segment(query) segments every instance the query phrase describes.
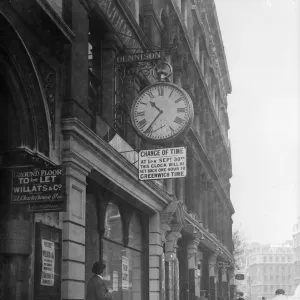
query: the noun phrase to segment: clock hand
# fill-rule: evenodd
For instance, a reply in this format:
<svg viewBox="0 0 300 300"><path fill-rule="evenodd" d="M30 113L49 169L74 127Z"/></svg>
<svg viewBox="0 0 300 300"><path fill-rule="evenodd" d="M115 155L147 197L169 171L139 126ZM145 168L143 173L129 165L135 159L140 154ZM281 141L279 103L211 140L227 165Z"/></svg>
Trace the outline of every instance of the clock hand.
<svg viewBox="0 0 300 300"><path fill-rule="evenodd" d="M150 101L151 106L154 107L161 113L164 112L162 110L158 108L154 102Z"/></svg>
<svg viewBox="0 0 300 300"><path fill-rule="evenodd" d="M162 113L162 112L161 110L158 114L148 127L145 131L145 133L151 130L149 129L151 128L153 124Z"/></svg>
<svg viewBox="0 0 300 300"><path fill-rule="evenodd" d="M160 127L153 131L154 132L155 132L160 129L166 126L164 125Z"/></svg>

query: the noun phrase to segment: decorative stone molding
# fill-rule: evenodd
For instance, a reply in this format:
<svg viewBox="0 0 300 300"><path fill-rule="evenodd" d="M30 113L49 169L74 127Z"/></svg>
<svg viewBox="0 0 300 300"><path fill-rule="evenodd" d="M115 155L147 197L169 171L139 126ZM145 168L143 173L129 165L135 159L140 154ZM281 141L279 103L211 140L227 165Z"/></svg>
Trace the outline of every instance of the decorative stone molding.
<svg viewBox="0 0 300 300"><path fill-rule="evenodd" d="M228 268L224 266L221 268L222 280L222 282L227 282L227 270Z"/></svg>
<svg viewBox="0 0 300 300"><path fill-rule="evenodd" d="M35 59L39 73L41 77L42 83L46 97L49 113L51 125L52 141L54 146L55 134L55 120L56 98L56 73L54 69L42 59L39 55L35 55Z"/></svg>
<svg viewBox="0 0 300 300"><path fill-rule="evenodd" d="M177 241L182 237L181 233L180 232L183 226L178 224L172 224L171 227L171 231L167 233L166 237L165 248L165 260L168 262L175 260L176 256Z"/></svg>
<svg viewBox="0 0 300 300"><path fill-rule="evenodd" d="M234 285L235 273L234 269L228 269L229 281L230 285Z"/></svg>

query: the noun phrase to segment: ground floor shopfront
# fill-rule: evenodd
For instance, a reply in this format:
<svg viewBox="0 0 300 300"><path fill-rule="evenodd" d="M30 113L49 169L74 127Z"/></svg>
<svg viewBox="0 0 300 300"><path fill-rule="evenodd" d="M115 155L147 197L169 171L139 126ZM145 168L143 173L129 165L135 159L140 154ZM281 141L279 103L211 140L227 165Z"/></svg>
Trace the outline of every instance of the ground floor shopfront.
<svg viewBox="0 0 300 300"><path fill-rule="evenodd" d="M54 299L85 299L87 281L92 277L91 269L94 261L103 260L107 267L103 276L115 299L167 299L229 299L234 295L230 293L230 275L227 267L221 267L224 257L213 251L200 229L186 219L187 214L182 203L178 201L173 201L160 189L153 184L138 182L135 168L107 143L102 140L75 118L62 120L63 145L61 165L65 167L67 203L65 212L38 213L28 212L28 206L11 204L9 191L11 178L8 174L12 168L29 165L34 169L50 164L51 160L44 158L37 159L37 155L23 149L18 152L11 151L11 156L15 155L10 165L3 164L1 183L1 240L7 244L8 240L24 243L20 246L0 247L1 275L1 299L48 299L48 294ZM43 257L46 244L53 248L52 254L53 279L43 278Z"/></svg>

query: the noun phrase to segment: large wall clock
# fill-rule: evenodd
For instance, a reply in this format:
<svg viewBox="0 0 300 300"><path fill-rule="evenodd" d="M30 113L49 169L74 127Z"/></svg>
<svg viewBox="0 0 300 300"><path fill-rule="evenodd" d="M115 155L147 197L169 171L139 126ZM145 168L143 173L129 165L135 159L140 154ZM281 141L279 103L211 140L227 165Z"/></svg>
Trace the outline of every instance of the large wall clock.
<svg viewBox="0 0 300 300"><path fill-rule="evenodd" d="M138 134L143 138L147 139L153 142L165 142L173 140L186 133L192 124L194 113L192 101L188 93L178 86L174 84L166 82L159 82L145 88L137 97L134 101L131 110L131 119L133 126Z"/></svg>

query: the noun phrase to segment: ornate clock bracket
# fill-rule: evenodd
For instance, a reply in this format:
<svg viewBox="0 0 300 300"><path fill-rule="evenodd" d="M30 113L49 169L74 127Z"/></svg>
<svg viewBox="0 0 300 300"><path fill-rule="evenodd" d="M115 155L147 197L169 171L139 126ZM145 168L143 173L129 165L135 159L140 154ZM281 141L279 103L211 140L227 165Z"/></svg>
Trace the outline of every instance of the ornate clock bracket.
<svg viewBox="0 0 300 300"><path fill-rule="evenodd" d="M125 100L125 95L132 87L138 78L149 82L160 81L168 81L168 79L172 74L172 68L170 64L164 61L167 54L177 51L177 45L170 45L169 47L161 48L156 48L155 50L141 53L135 52L139 49L131 49L131 54L126 54L120 53L116 56L114 65L117 84L115 85L114 126L115 131L122 135L122 129L125 124L129 122L130 109Z"/></svg>

